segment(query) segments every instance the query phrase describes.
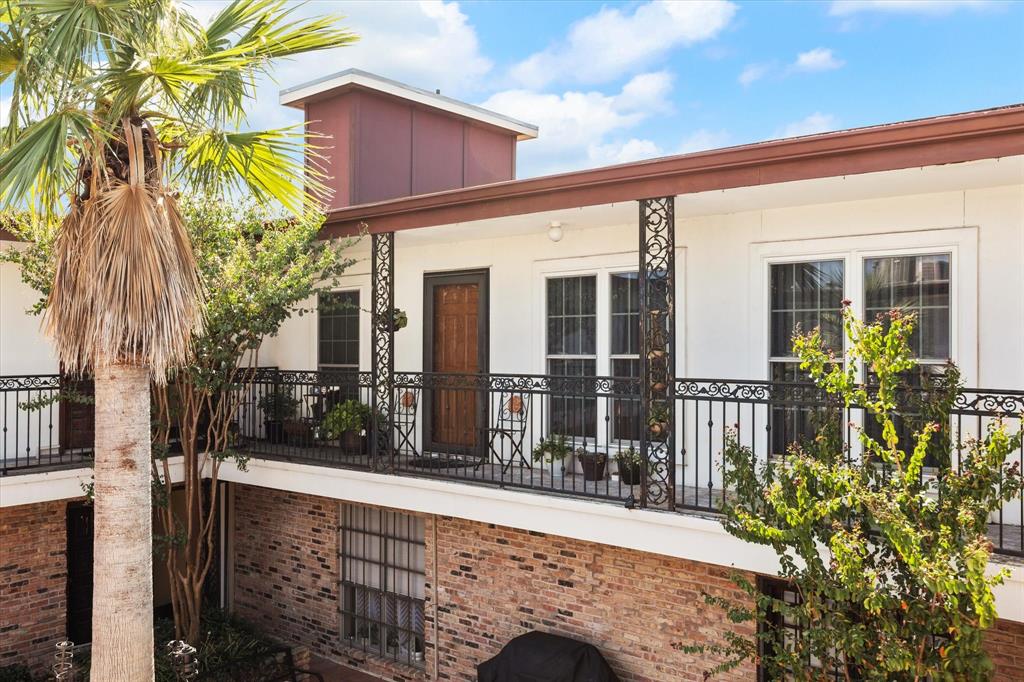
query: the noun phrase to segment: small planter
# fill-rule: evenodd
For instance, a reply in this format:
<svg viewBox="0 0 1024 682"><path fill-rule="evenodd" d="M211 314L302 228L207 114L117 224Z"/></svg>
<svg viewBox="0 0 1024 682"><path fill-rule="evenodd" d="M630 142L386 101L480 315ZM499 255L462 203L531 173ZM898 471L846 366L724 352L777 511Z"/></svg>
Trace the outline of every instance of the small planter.
<svg viewBox="0 0 1024 682"><path fill-rule="evenodd" d="M264 420L266 439L270 444L283 444L285 441L285 435L284 422L281 420Z"/></svg>
<svg viewBox="0 0 1024 682"><path fill-rule="evenodd" d="M340 436L340 447L344 455L358 456L366 454L367 450L367 440L364 432L359 430L351 429L342 432Z"/></svg>
<svg viewBox="0 0 1024 682"><path fill-rule="evenodd" d="M303 447L308 447L312 445L314 441L314 435L312 427L308 424L300 420L294 419L284 421L283 426L288 444Z"/></svg>
<svg viewBox="0 0 1024 682"><path fill-rule="evenodd" d="M620 481L625 485L639 485L642 480L642 465L638 463L625 464L627 463L619 463L618 470Z"/></svg>
<svg viewBox="0 0 1024 682"><path fill-rule="evenodd" d="M584 481L597 481L604 480L606 471L607 458L606 454L590 453L576 455L583 470Z"/></svg>

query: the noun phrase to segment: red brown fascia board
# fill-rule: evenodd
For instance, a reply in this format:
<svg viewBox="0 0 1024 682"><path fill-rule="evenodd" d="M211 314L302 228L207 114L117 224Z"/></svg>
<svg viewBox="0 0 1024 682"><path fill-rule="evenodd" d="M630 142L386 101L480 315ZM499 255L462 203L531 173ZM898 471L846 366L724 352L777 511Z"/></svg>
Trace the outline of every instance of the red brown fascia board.
<svg viewBox="0 0 1024 682"><path fill-rule="evenodd" d="M328 214L323 237L356 235L364 224L370 232L387 232L663 196L954 163L1024 154L1024 103L992 109L746 145L556 175L498 183L336 209Z"/></svg>

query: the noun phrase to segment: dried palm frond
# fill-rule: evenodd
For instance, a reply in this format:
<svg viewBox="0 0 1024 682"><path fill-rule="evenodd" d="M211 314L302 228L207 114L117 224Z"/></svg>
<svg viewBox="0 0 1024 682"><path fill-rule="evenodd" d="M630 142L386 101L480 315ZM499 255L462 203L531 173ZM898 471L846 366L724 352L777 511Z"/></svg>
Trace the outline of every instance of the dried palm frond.
<svg viewBox="0 0 1024 682"><path fill-rule="evenodd" d="M147 175L147 156L142 127L125 120L128 181L115 178L97 181L94 171L88 197L77 202L62 225L56 245L56 277L47 306L45 329L55 340L59 357L70 371L81 371L90 367L122 362L153 367L155 381L162 382L168 371L190 358L192 333L201 325L202 294L191 244L173 197L161 187L160 157L149 149L150 171Z"/></svg>

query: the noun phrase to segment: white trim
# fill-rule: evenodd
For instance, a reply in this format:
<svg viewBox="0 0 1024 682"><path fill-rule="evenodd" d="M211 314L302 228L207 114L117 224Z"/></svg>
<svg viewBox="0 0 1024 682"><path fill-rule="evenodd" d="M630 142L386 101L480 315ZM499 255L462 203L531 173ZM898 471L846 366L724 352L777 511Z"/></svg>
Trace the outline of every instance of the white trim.
<svg viewBox="0 0 1024 682"><path fill-rule="evenodd" d="M334 89L351 85L365 88L404 99L516 133L518 140L534 139L539 135L537 126L491 111L432 92L418 88L357 69L350 69L282 90L279 96L280 105L303 108L303 100Z"/></svg>
<svg viewBox="0 0 1024 682"><path fill-rule="evenodd" d="M87 466L83 467L42 472L6 475L0 478L0 507L10 507L27 504L32 504L83 497L87 486L92 482L93 469ZM183 478L182 456L169 457L169 465L173 482L180 482Z"/></svg>

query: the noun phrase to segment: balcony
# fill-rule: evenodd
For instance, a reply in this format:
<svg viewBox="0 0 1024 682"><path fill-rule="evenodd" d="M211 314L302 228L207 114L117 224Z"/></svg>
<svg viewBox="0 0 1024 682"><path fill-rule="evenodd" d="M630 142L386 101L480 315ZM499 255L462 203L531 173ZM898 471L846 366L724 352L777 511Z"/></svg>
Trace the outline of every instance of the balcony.
<svg viewBox="0 0 1024 682"><path fill-rule="evenodd" d="M853 425L864 423L864 409L842 409L814 387L803 384L677 378L671 388L674 414L652 415L647 426L641 423L639 379L515 374L450 374L395 372L391 404L380 406L375 421L366 407L361 429L337 433L327 415L347 401L373 405L373 382L369 372L293 371L260 368L244 388L236 422L237 447L253 457L375 472L586 498L626 506L684 513L717 514L722 511L722 445L730 432L760 460L782 453L788 445L810 433L809 414L826 413L843 423L851 457L857 456ZM0 377L0 403L3 409L1 474L6 475L81 466L90 461L92 434L85 391L53 375ZM1010 429L1021 429L1024 391L964 389L949 419L955 461L971 438L983 435L994 418L1003 417ZM990 536L997 552L1024 557L1024 499L1014 499L991 518ZM1018 450L1011 456L1024 466L1024 454Z"/></svg>

